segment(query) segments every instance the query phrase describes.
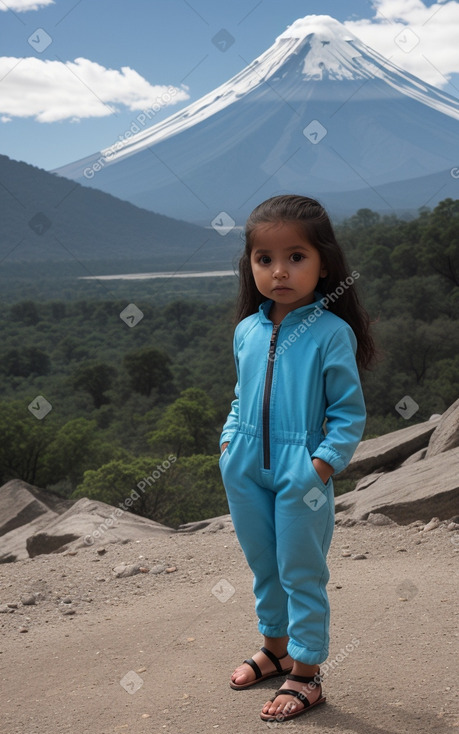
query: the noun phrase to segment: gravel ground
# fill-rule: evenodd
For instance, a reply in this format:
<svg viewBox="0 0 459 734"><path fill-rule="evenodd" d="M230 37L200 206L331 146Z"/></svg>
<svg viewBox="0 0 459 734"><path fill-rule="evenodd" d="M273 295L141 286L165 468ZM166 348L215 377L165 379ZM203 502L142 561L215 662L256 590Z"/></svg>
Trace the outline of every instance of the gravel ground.
<svg viewBox="0 0 459 734"><path fill-rule="evenodd" d="M210 732L247 734L268 729L310 731L325 734L440 734L459 731L457 692L459 535L442 526L423 532L423 524L378 526L360 523L352 527L337 526L329 556L331 576L329 588L332 616L330 659L322 666L327 703L291 722L266 724L258 718L262 706L282 681L281 677L237 693L227 683L234 667L257 650L261 642L254 616L250 574L231 527L212 532L181 533L118 545L107 545L102 555L93 547L81 549L75 554L54 554L0 566L0 665L2 685L0 731L5 734L58 734L90 731L99 734L137 734L163 732L175 734L202 734ZM131 577L117 578L113 570L122 564L137 564L142 570Z"/></svg>

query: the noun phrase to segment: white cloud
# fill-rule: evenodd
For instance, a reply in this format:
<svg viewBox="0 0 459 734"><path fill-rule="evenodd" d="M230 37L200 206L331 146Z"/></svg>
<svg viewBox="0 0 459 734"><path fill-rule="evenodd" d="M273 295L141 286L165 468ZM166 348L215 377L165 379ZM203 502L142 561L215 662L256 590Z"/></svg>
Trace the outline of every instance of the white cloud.
<svg viewBox="0 0 459 734"><path fill-rule="evenodd" d="M108 69L99 64L83 58L65 62L38 59L31 57L22 58L0 57L0 113L8 117L25 118L32 117L41 122L55 122L69 119L73 121L85 118L108 116L123 106L133 111L145 109L158 105L165 107L190 98L186 89L163 85L152 85L134 70L126 66L120 70Z"/></svg>
<svg viewBox="0 0 459 734"><path fill-rule="evenodd" d="M420 0L374 0L375 16L371 19L347 21L343 24L365 43L405 70L438 87L446 88L451 75L459 72L459 55L457 51L457 40L459 36L459 2L453 0L439 1L428 7ZM400 40L409 27L408 42L404 49Z"/></svg>
<svg viewBox="0 0 459 734"><path fill-rule="evenodd" d="M9 10L17 12L22 12L39 10L43 7L54 4L54 0L0 0L0 10L5 12Z"/></svg>

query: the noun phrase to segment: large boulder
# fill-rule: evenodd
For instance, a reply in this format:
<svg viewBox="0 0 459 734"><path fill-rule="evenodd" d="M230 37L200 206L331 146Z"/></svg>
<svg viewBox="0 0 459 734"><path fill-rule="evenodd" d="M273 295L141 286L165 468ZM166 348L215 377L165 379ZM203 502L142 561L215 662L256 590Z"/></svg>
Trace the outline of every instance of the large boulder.
<svg viewBox="0 0 459 734"><path fill-rule="evenodd" d="M41 514L33 520L10 531L0 537L0 563L12 562L29 558L29 554L27 550L27 538L36 532L44 528L59 515L52 511L48 511Z"/></svg>
<svg viewBox="0 0 459 734"><path fill-rule="evenodd" d="M46 515L48 512L59 514L65 511L75 503L71 500L67 500L54 493L42 490L19 479L12 479L0 488L0 536L7 534L15 529L33 521L42 515Z"/></svg>
<svg viewBox="0 0 459 734"><path fill-rule="evenodd" d="M415 453L427 447L430 437L439 423L441 418L436 416L428 421L410 426L375 438L362 441L357 448L351 461L347 468L338 474L338 479L358 479L372 473L384 471L390 471L398 466L409 457Z"/></svg>
<svg viewBox="0 0 459 734"><path fill-rule="evenodd" d="M82 498L76 502L68 511L56 518L45 527L27 538L27 552L30 557L45 554L109 543L124 542L150 537L160 534L174 533L174 530L154 521L99 501Z"/></svg>
<svg viewBox="0 0 459 734"><path fill-rule="evenodd" d="M335 498L335 508L337 513L342 513L341 518L367 519L370 513L382 513L399 524L406 524L419 520L427 521L433 516L446 520L459 514L459 447L439 455L430 457L381 475L372 477L373 480L361 489L357 489Z"/></svg>
<svg viewBox="0 0 459 734"><path fill-rule="evenodd" d="M426 458L440 454L451 449L459 446L459 398L455 403L454 402L442 416L429 441L426 454Z"/></svg>

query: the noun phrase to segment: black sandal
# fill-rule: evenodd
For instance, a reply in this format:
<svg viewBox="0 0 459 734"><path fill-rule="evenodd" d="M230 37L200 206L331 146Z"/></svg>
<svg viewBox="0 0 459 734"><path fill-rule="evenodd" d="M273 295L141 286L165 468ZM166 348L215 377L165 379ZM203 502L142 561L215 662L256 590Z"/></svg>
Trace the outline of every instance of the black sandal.
<svg viewBox="0 0 459 734"><path fill-rule="evenodd" d="M280 713L276 715L260 713L262 721L270 721L283 722L301 715L313 707L326 701L326 697L322 696L322 687L321 689L322 678L319 671L315 676L309 677L294 675L293 674L287 675L287 680L291 680L307 684L313 682L320 687L320 695L318 699L311 703L303 692L290 689L279 689L271 700L272 703L279 695L290 695L300 700L303 705L302 709L297 710L290 714L286 714Z"/></svg>
<svg viewBox="0 0 459 734"><path fill-rule="evenodd" d="M279 658L273 653L265 647L261 647L261 650L275 666L276 670L266 674L262 674L261 670L257 664L252 658L244 660L253 670L256 676L255 680L249 682L244 684L237 684L232 681L229 682L232 689L239 690L246 689L263 681L268 679L289 673L292 669L291 665L289 668L283 669L280 662L283 659L289 655L287 653Z"/></svg>

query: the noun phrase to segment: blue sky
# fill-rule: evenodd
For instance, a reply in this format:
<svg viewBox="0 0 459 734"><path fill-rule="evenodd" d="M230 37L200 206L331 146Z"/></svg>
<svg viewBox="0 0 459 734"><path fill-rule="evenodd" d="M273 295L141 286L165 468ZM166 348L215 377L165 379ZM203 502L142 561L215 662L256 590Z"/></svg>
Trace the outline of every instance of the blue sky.
<svg viewBox="0 0 459 734"><path fill-rule="evenodd" d="M363 41L399 65L455 97L459 97L459 55L456 48L459 35L459 2L455 0L305 0L233 0L226 2L209 0L73 0L0 0L0 153L48 169L55 168L112 145L129 127L143 109L156 109L150 124L158 122L228 80L269 47L288 25L308 14L328 14L342 22Z"/></svg>

